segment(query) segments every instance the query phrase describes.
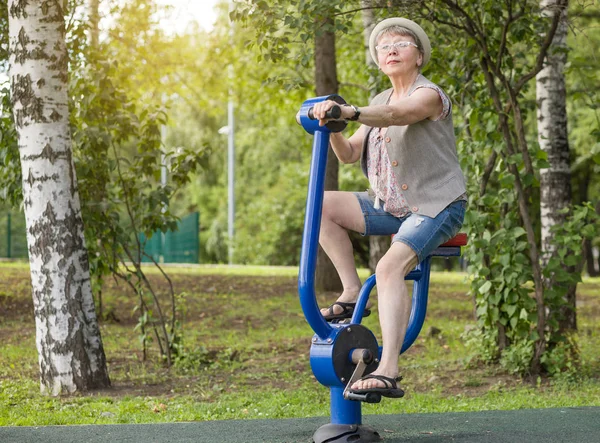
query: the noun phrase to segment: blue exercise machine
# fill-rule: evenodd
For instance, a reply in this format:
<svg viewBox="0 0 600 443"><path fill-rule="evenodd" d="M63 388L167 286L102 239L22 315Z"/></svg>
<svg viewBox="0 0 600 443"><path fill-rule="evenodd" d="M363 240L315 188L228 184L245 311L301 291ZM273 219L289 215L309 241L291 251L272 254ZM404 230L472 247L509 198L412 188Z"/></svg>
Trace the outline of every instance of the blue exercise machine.
<svg viewBox="0 0 600 443"><path fill-rule="evenodd" d="M314 443L352 442L372 442L381 441L380 435L370 426L362 425L361 402L376 403L381 402L381 395L377 393L362 395L349 392L347 388L360 378L372 372L377 368L382 349L371 331L360 324L371 291L376 284L375 275L369 277L361 289L354 313L349 323L330 324L322 317L317 303L314 282L324 189L324 184L330 133L343 131L347 123L342 120L330 120L325 126L320 126L311 113L315 103L332 99L341 105L346 102L338 95L315 97L304 102L297 116L298 121L308 133L314 136L298 282L300 303L307 321L315 333L312 339L310 354L311 367L317 380L330 389L331 413L331 422L319 428L313 436ZM423 325L426 313L429 284L431 256L460 256L460 246L466 244L466 235L461 234L437 249L406 276L406 280L413 280L412 307L407 330L401 353L406 351L416 339ZM341 116L341 109L335 105L327 116L336 119Z"/></svg>

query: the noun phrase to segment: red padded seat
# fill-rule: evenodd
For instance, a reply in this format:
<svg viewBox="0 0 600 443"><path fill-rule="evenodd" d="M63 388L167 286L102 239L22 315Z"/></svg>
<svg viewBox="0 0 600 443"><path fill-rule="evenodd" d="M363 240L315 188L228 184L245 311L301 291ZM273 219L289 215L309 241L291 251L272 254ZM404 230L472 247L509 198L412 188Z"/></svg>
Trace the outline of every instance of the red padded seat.
<svg viewBox="0 0 600 443"><path fill-rule="evenodd" d="M442 247L450 247L463 246L467 245L468 241L468 238L466 233L458 233L457 235L441 245L439 246Z"/></svg>
<svg viewBox="0 0 600 443"><path fill-rule="evenodd" d="M468 238L466 233L458 233L457 235L446 242L439 246L440 248L445 247L458 247L467 245L468 241ZM395 234L393 234L389 236L392 240Z"/></svg>

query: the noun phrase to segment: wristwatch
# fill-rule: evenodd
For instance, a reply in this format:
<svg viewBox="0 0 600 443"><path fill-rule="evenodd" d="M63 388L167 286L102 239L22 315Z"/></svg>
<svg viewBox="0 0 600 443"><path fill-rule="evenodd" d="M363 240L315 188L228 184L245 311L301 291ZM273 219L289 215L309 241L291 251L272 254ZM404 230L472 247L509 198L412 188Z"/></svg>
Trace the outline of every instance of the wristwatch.
<svg viewBox="0 0 600 443"><path fill-rule="evenodd" d="M350 107L354 110L355 114L351 117L346 120L353 121L357 121L361 113L358 107L354 106L356 105L345 104L344 106L346 106Z"/></svg>

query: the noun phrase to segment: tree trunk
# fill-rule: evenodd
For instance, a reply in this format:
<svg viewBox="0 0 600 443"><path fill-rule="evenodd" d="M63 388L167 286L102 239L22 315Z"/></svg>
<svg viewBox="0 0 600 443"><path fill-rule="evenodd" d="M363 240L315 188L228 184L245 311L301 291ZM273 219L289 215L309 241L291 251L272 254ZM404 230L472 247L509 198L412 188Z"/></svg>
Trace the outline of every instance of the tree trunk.
<svg viewBox="0 0 600 443"><path fill-rule="evenodd" d="M60 2L27 2L11 0L9 5L10 75L13 111L18 137L23 180L23 193L36 328L36 341L39 357L41 391L55 395L83 390L106 387L110 385L101 337L96 317L90 283L88 258L84 240L81 213L71 149L69 122L67 80L67 58L64 17Z"/></svg>
<svg viewBox="0 0 600 443"><path fill-rule="evenodd" d="M571 187L570 160L567 126L566 95L564 68L567 58L567 48L566 41L568 29L565 8L550 47L544 68L539 72L536 78L538 129L538 140L541 148L548 156L549 168L540 169L541 240L542 254L542 262L544 267L555 252L555 247L552 243L552 235L550 231L553 226L564 223L568 215L560 212L563 208L570 208L572 204ZM560 309L560 331L565 332L576 329L575 284L569 289L565 299L566 305ZM541 0L540 5L546 14L554 16L556 0Z"/></svg>
<svg viewBox="0 0 600 443"><path fill-rule="evenodd" d="M330 28L334 19L329 18L318 23L315 38L315 79L317 96L333 94L338 93L338 86L335 49L335 35ZM317 258L315 284L317 291L342 291L342 284L338 274L331 261L319 246ZM325 181L325 190L338 190L338 160L331 147L329 147Z"/></svg>
<svg viewBox="0 0 600 443"><path fill-rule="evenodd" d="M373 9L369 9L372 5L372 0L362 0L361 5L364 9L362 11L362 16L364 31L363 31L365 51L365 61L368 69L376 68L376 63L372 60L369 49L369 38L372 31L376 24ZM387 236L369 236L369 267L371 272L374 273L378 262L388 250L390 245L390 238ZM377 93L375 86L375 78L370 76L369 81L370 99L374 98Z"/></svg>

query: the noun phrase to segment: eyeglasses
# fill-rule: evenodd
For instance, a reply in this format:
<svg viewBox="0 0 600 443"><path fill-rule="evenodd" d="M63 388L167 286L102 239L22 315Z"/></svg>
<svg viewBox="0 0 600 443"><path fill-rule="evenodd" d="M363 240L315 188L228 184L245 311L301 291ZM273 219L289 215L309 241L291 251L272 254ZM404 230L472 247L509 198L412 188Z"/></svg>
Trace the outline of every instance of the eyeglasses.
<svg viewBox="0 0 600 443"><path fill-rule="evenodd" d="M409 47L410 46L418 47L419 46L414 43L409 41L401 41L390 44L379 45L375 47L378 52L383 53L389 53L392 49L396 50Z"/></svg>

